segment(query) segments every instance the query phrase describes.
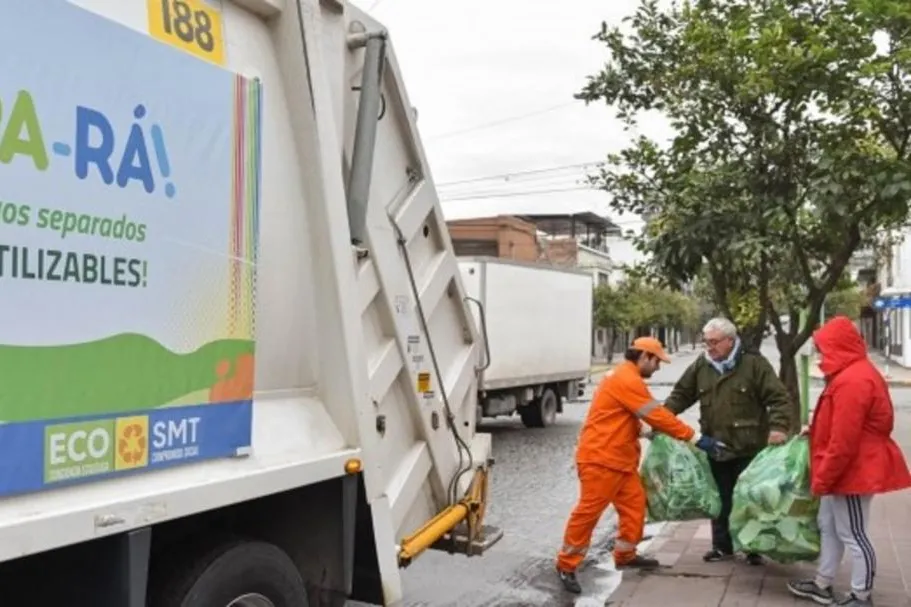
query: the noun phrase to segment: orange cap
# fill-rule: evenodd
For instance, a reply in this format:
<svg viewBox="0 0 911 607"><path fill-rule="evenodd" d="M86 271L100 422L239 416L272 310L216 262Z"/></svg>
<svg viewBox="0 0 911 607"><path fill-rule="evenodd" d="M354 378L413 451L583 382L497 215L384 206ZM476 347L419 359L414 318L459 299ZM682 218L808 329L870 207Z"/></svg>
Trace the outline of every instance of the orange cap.
<svg viewBox="0 0 911 607"><path fill-rule="evenodd" d="M654 355L660 360L669 364L670 360L659 340L651 337L640 337L632 341L631 348Z"/></svg>

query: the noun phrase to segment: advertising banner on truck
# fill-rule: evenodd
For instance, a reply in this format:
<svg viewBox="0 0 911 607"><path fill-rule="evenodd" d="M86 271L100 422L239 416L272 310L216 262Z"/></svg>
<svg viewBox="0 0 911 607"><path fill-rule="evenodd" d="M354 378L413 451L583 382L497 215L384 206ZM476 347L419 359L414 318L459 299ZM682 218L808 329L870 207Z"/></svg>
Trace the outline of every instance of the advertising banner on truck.
<svg viewBox="0 0 911 607"><path fill-rule="evenodd" d="M0 495L8 495L244 453L251 443L254 360L254 308L260 188L260 119L262 92L258 80L241 77L196 56L63 1L22 2L21 10L7 10L0 22L0 357Z"/></svg>

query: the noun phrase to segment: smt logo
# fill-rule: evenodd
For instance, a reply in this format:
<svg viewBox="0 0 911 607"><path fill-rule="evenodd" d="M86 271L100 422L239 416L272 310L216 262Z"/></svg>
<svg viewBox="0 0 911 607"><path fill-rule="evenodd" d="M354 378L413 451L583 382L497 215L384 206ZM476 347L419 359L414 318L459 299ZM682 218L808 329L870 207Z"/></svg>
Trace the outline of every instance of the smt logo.
<svg viewBox="0 0 911 607"><path fill-rule="evenodd" d="M157 420L153 423L152 432L152 464L160 464L187 459L191 459L199 456L199 448L198 444L200 431L199 426L201 418L196 416Z"/></svg>

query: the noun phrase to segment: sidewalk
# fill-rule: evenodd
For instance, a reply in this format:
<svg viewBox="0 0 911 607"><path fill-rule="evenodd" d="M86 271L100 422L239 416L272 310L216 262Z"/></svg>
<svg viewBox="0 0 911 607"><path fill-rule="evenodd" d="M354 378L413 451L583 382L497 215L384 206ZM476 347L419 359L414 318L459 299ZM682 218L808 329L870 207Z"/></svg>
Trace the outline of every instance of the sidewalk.
<svg viewBox="0 0 911 607"><path fill-rule="evenodd" d="M696 355L701 355L702 349L693 350L689 345L682 347L676 352L669 354L672 363L663 364L661 368L649 382L652 385L672 385L685 369L694 359ZM613 363L593 363L590 370L592 376L598 375L611 369L624 360L622 352L614 357Z"/></svg>
<svg viewBox="0 0 911 607"><path fill-rule="evenodd" d="M813 564L784 566L772 563L759 567L748 566L742 561L706 564L700 557L710 546L710 527L707 521L667 524L646 551L657 557L665 567L653 573L626 573L620 586L607 604L616 607L782 607L814 604L795 599L788 594L785 584L788 579L812 575ZM879 607L911 607L911 490L877 497L873 503L873 517L870 533L877 552L878 564L874 602ZM911 402L896 403L896 425L894 436L901 444L907 458L911 453ZM842 573L836 581L836 589L842 592L848 590L847 554Z"/></svg>
<svg viewBox="0 0 911 607"><path fill-rule="evenodd" d="M877 367L883 375L891 387L911 387L911 369L903 367L893 361L888 366L888 375L886 372L886 358L877 353L870 353L870 359ZM812 379L820 380L824 379L823 375L818 366L818 359L812 359L810 366L810 374Z"/></svg>

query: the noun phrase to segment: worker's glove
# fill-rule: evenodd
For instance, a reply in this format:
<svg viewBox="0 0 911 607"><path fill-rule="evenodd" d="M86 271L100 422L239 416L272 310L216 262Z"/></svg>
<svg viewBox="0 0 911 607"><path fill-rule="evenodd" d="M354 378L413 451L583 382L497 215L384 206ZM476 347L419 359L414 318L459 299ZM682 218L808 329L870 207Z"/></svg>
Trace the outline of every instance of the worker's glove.
<svg viewBox="0 0 911 607"><path fill-rule="evenodd" d="M696 441L695 446L705 452L712 458L719 458L727 448L726 444L711 437L706 435L703 435Z"/></svg>

